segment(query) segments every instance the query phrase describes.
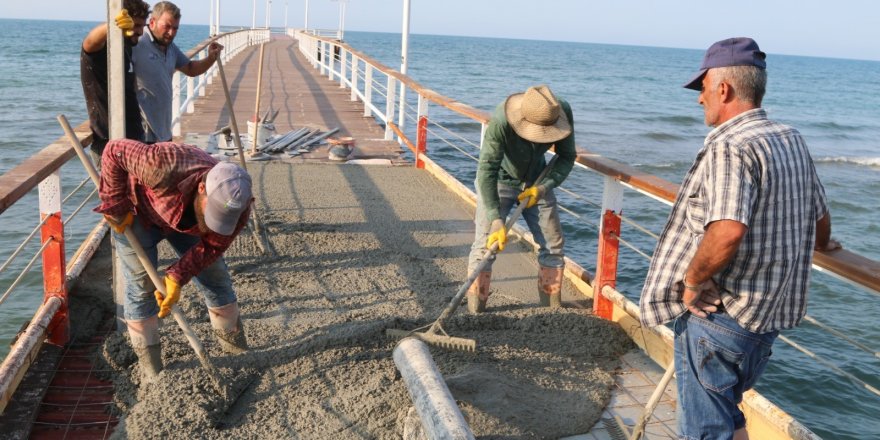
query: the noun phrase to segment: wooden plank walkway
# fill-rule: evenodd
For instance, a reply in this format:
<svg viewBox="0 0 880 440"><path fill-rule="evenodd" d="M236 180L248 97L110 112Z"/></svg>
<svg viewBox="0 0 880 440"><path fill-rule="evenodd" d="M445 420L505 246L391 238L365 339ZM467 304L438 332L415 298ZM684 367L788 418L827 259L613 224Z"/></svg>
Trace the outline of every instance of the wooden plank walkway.
<svg viewBox="0 0 880 440"><path fill-rule="evenodd" d="M270 107L280 111L275 121L276 133L281 134L304 127L317 128L325 131L338 127L340 131L333 136L353 136L357 144L350 158L380 158L400 162L403 151L397 142L384 140L384 130L374 117L363 117L363 102L350 100L350 90L339 86L338 80L332 81L313 68L299 51L297 42L289 36L275 36L265 45L261 98L261 114ZM247 121L254 117L260 47L254 46L244 50L231 60L223 64L239 130L242 135L247 134ZM205 96L196 100L194 113L183 116L181 130L184 139L194 134L206 135L228 124L229 120L221 79L218 74L208 87ZM295 162L318 162L327 160L328 146L324 145L306 154L288 160Z"/></svg>

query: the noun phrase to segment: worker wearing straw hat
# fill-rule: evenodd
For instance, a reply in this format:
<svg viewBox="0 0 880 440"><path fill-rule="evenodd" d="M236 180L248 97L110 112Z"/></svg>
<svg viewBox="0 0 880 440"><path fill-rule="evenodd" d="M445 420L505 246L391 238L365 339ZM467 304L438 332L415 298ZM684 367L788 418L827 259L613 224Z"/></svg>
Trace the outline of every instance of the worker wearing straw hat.
<svg viewBox="0 0 880 440"><path fill-rule="evenodd" d="M483 140L476 177L477 202L475 239L469 257L469 273L473 272L484 258L494 258L494 254L487 256L486 250L497 242L499 251L503 250L506 240L504 220L516 203L527 203L523 216L538 246L538 260L540 267L538 294L541 305L555 307L561 306L561 289L564 260L563 246L564 240L553 189L565 180L573 166L576 156L572 111L569 103L556 97L547 85L529 87L524 93L513 94L497 107L487 127ZM484 312L490 294L491 262L474 282L467 293L469 312L474 313ZM546 166L545 153L552 148L559 157L541 182L534 181Z"/></svg>

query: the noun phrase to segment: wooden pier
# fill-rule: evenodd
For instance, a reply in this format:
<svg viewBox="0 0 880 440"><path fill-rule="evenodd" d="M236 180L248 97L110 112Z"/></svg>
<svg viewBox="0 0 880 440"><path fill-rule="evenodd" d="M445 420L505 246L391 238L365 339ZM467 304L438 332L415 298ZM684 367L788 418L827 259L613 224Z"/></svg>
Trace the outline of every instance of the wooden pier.
<svg viewBox="0 0 880 440"><path fill-rule="evenodd" d="M387 159L400 164L403 151L397 141L384 140L384 130L373 117L365 117L362 103L350 100L350 89L341 88L339 83L319 74L300 53L295 40L287 36L273 36L272 40L265 44L264 53L260 107L261 115L271 108L280 112L274 122L277 135L305 127L324 131L340 128L334 136L352 136L357 143L350 159ZM253 120L257 95L260 46L252 46L244 50L224 66L240 134L247 134L247 120ZM228 124L230 120L220 79L218 75L208 88L205 96L196 100L194 113L182 117L182 138L211 133ZM300 156L286 160L297 162L316 162L327 161L328 146L324 145Z"/></svg>

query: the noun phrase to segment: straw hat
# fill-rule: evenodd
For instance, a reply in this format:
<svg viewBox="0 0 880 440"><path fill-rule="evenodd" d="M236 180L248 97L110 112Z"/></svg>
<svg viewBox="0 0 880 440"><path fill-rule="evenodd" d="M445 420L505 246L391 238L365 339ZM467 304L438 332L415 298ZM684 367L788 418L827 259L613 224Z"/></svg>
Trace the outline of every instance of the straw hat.
<svg viewBox="0 0 880 440"><path fill-rule="evenodd" d="M528 88L525 93L514 94L508 97L505 103L505 113L509 124L519 136L529 141L539 143L552 143L562 140L571 134L571 125L557 100L547 85L540 85Z"/></svg>

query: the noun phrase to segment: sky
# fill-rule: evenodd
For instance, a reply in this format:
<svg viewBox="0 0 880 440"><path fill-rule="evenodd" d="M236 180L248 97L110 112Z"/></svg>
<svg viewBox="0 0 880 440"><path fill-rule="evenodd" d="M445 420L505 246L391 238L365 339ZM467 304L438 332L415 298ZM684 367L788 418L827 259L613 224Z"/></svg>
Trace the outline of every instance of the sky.
<svg viewBox="0 0 880 440"><path fill-rule="evenodd" d="M682 0L411 0L410 33L533 39L703 49L720 39L736 36L751 36L767 53L857 59L880 60L880 0L740 0L725 2ZM107 0L41 0L25 1L3 0L0 18L25 18L100 21L105 14ZM347 0L344 30L401 33L403 0ZM221 26L251 26L256 2L256 22L259 27L266 24L266 0L221 0ZM306 0L271 0L271 25L296 27L304 26ZM337 29L339 22L340 2L335 0L308 0L309 28ZM179 0L175 2L182 10L184 24L208 24L212 0Z"/></svg>

